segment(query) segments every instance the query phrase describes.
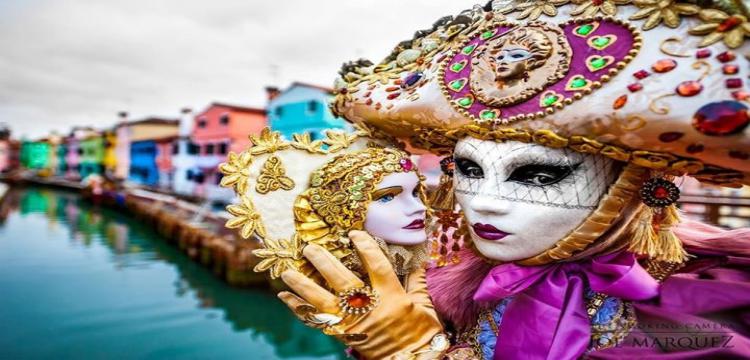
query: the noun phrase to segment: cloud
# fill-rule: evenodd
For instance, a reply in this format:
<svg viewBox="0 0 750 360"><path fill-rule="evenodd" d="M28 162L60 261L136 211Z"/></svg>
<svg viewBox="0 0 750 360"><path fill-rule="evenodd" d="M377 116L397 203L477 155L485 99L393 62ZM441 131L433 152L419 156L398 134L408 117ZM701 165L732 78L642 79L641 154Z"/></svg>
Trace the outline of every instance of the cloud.
<svg viewBox="0 0 750 360"><path fill-rule="evenodd" d="M265 103L264 86L269 85L285 86L295 80L330 86L342 62L362 57L380 61L400 41L411 37L415 30L428 27L441 16L455 14L474 3L443 0L336 0L314 1L295 0L271 1L224 0L211 2L178 0L147 1L79 0L4 0L0 6L0 121L10 125L15 136L40 137L54 131L66 134L73 125L87 125L104 128L115 124L117 111L127 111L135 118L153 115L176 117L180 108L187 106L199 111L213 100L262 107Z"/></svg>

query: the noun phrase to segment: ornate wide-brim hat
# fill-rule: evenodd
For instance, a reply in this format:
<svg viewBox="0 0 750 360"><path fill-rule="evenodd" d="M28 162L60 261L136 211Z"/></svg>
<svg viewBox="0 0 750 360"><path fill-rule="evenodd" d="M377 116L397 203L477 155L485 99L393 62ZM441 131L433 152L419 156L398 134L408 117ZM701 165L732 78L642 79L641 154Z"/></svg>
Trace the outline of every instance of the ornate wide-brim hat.
<svg viewBox="0 0 750 360"><path fill-rule="evenodd" d="M612 0L537 0L529 1L495 1L440 20L429 29L417 32L413 38L400 43L380 64L362 60L345 64L336 83L338 94L332 107L336 113L352 121L409 141L413 146L441 154L449 153L457 139L466 136L499 140L510 139L601 155L672 175L689 174L704 182L735 187L750 183L749 99L750 47L746 39L750 34L748 3L739 1Z"/></svg>

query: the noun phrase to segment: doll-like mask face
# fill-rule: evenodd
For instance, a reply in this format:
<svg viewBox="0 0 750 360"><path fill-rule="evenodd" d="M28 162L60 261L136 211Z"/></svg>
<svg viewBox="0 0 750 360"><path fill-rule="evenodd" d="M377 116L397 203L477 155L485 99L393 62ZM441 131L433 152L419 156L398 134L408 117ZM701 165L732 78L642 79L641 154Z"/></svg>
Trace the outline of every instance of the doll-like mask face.
<svg viewBox="0 0 750 360"><path fill-rule="evenodd" d="M473 241L478 251L490 259L502 261L517 261L537 255L552 247L585 220L595 209L611 183L616 180L617 170L613 161L603 156L583 154L565 149L557 149L514 141L501 142L464 138L459 141L453 154L456 161L455 180L456 197L465 214Z"/></svg>
<svg viewBox="0 0 750 360"><path fill-rule="evenodd" d="M364 227L367 232L376 237L383 239L386 243L400 245L414 245L426 242L425 221L426 208L419 195L422 186L416 173L412 172L394 173L384 176L371 195L372 201L368 204Z"/></svg>
<svg viewBox="0 0 750 360"><path fill-rule="evenodd" d="M519 46L509 46L501 49L494 57L495 72L497 81L504 81L508 79L518 78L523 76L527 69L527 61L525 61L531 57L531 52L527 48Z"/></svg>

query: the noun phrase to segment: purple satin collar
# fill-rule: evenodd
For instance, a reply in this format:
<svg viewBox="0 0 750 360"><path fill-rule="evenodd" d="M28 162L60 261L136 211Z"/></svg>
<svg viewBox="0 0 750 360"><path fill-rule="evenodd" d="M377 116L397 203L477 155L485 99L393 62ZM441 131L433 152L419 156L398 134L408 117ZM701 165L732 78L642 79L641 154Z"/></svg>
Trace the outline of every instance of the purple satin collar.
<svg viewBox="0 0 750 360"><path fill-rule="evenodd" d="M590 324L584 300L584 289L587 283L593 291L627 300L647 300L659 294L659 283L648 274L639 264L632 253L624 251L578 262L560 263L535 267L522 266L511 263L499 265L493 268L482 282L474 296L474 301L491 302L515 295L505 310L495 348L494 359L576 359L585 353L590 341Z"/></svg>

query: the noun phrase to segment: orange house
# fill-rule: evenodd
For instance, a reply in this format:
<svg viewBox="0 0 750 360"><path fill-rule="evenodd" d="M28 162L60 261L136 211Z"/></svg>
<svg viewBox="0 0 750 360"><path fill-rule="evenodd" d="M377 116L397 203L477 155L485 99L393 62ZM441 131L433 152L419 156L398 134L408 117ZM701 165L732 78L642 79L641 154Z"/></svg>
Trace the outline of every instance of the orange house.
<svg viewBox="0 0 750 360"><path fill-rule="evenodd" d="M200 184L196 187L197 195L207 197L208 199L228 201L233 198L233 193L218 186L222 176L218 171L217 166L224 161L229 152L240 152L250 145L249 134L259 134L267 124L266 113L264 109L218 103L214 102L203 111L195 115L191 140L199 155L196 163L198 174L193 174Z"/></svg>

